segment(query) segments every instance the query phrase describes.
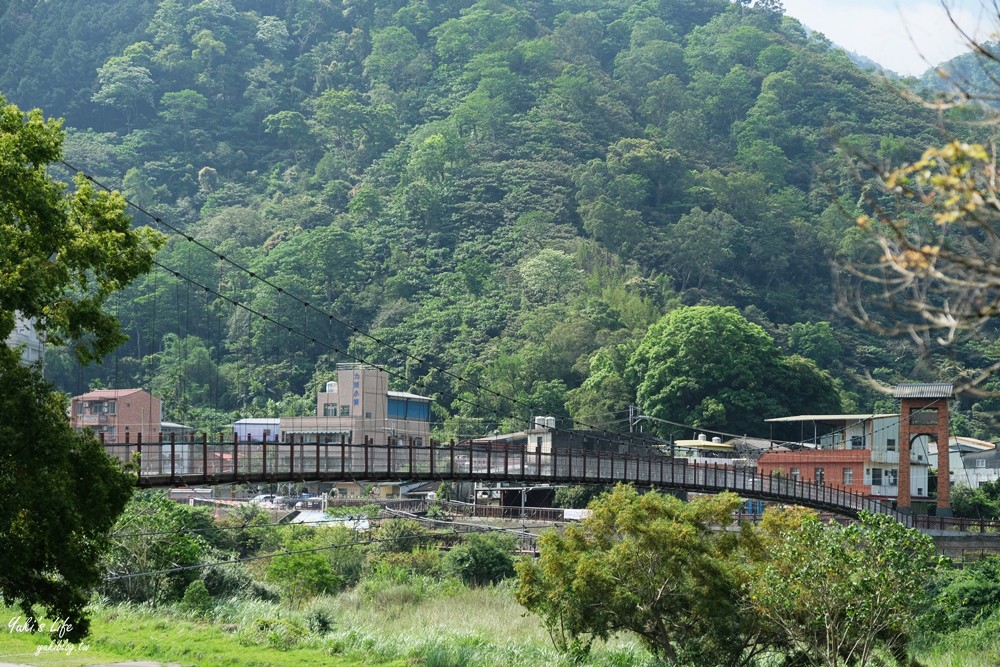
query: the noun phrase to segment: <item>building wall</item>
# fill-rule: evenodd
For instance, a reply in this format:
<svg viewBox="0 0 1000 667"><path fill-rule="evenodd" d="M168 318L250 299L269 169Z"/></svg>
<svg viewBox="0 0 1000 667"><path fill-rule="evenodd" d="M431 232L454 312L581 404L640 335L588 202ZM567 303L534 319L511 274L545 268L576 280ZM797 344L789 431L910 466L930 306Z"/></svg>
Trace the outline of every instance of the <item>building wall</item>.
<svg viewBox="0 0 1000 667"><path fill-rule="evenodd" d="M103 433L106 440L111 441L124 442L127 434L130 441L135 442L140 432L145 442L158 441L162 416L162 405L160 400L142 389L107 397L102 396L89 399L85 395L74 397L71 402L71 426L76 429L89 428L98 434Z"/></svg>
<svg viewBox="0 0 1000 667"><path fill-rule="evenodd" d="M822 469L823 482L827 485L842 486L853 492L869 494L871 489L865 482L865 469L869 462L870 452L866 450L835 449L833 450L816 450L792 452L764 452L757 463L758 472L763 475L778 474L788 477L795 477L795 470L800 481L807 482L817 482L817 468Z"/></svg>
<svg viewBox="0 0 1000 667"><path fill-rule="evenodd" d="M280 421L281 436L284 440L303 437L308 441L317 438L327 442L339 442L341 435L355 443L360 443L367 439L377 445L385 445L389 436L404 440L412 439L422 445L429 444L430 426L428 421L405 419L388 419L388 376L384 371L361 365L345 365L337 369L335 385L317 394L316 416L300 417L282 417Z"/></svg>
<svg viewBox="0 0 1000 667"><path fill-rule="evenodd" d="M11 347L21 347L22 363L31 363L42 361L44 357L44 344L36 332L30 320L25 319L15 313L15 327L7 339L6 344Z"/></svg>

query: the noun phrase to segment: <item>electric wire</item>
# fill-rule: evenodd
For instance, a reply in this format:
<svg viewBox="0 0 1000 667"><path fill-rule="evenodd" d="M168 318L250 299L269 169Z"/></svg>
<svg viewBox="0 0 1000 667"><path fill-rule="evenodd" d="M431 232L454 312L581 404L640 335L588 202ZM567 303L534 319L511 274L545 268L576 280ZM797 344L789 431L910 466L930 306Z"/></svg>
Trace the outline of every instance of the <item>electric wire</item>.
<svg viewBox="0 0 1000 667"><path fill-rule="evenodd" d="M532 413L536 412L535 406L518 398L504 395L477 382L435 364L424 358L409 352L379 337L364 331L354 324L310 303L249 268L214 250L194 237L147 210L125 196L126 203L143 215L226 263L276 291L279 295L283 295L297 302L307 309L311 309L326 317L332 322L336 322L358 335L424 366L430 370L438 372L471 388L528 409ZM73 172L82 176L100 189L111 192L111 188L82 170L63 159L59 162ZM559 419L578 424L594 431L615 433L602 428L576 420L567 415L554 415ZM404 375L395 375L410 383L415 382ZM365 360L349 355L360 363L370 363ZM305 335L308 340L317 343L315 337ZM289 327L270 318L278 326ZM647 442L646 438L638 438L642 442ZM385 369L373 363L376 368ZM338 351L335 347L329 348Z"/></svg>

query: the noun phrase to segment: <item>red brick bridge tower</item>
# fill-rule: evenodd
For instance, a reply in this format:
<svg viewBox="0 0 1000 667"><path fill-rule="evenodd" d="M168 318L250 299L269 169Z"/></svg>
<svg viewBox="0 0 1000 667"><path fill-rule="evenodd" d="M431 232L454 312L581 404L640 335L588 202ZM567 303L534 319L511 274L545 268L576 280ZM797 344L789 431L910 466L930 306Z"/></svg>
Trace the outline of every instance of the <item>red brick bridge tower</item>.
<svg viewBox="0 0 1000 667"><path fill-rule="evenodd" d="M899 464L897 508L903 512L911 509L910 456L912 442L917 436L926 435L932 440L936 439L938 451L937 462L937 516L950 516L949 423L949 401L954 395L953 385L946 383L900 385L895 388L893 396L901 400L898 442L899 446Z"/></svg>

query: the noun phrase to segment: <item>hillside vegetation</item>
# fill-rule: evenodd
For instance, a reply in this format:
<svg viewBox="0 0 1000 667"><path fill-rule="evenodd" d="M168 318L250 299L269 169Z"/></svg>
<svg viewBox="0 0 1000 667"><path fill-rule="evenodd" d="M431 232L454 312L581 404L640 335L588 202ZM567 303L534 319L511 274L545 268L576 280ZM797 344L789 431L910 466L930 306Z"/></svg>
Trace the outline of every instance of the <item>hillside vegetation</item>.
<svg viewBox="0 0 1000 667"><path fill-rule="evenodd" d="M0 90L14 103L67 119L67 161L115 187L177 230L159 262L198 283L158 270L126 291L114 309L132 339L100 367L79 369L57 351L48 356L48 374L74 394L92 386L148 385L165 399L166 418L207 426L225 425L232 416L304 413L335 362L359 358L392 368L395 387L437 397L441 435L478 433L520 424L531 414L567 415L616 429L642 383L628 368L649 327L681 305L734 306L785 360L778 378L756 378L758 397L740 399L761 418L792 409L875 410L877 396L854 378L867 371L886 382L942 375L932 367L915 371L908 348L869 337L833 315L832 261L865 256L872 248L851 221L871 189L867 174L850 163L852 154L883 165L913 159L942 136L932 114L898 96L822 38L780 12L780 3L731 4L723 0L368 1L364 0L144 0L58 3L58 8L12 0L0 3L0 42L11 57L0 65ZM753 428L724 405L694 401L679 415L709 429ZM998 351L978 342L963 347L944 375L982 366ZM284 288L284 294L236 270L194 241ZM988 436L990 428L973 417L956 422L961 432ZM284 326L232 306L232 298Z"/></svg>

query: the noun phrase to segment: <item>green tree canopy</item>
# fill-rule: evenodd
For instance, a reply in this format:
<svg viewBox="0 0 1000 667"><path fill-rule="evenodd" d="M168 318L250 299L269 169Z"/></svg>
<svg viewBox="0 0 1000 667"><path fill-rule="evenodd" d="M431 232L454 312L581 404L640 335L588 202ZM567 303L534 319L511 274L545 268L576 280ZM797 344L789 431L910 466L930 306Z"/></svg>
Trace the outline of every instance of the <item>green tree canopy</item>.
<svg viewBox="0 0 1000 667"><path fill-rule="evenodd" d="M793 408L803 408L800 392L802 385L810 388L811 404L820 409L835 409L840 405L832 380L804 359L794 362L785 359L771 337L760 326L748 322L734 307L697 306L675 309L651 327L627 363L626 377L636 389L637 401L644 414L661 419L732 432L747 433L759 432L765 418L778 415Z"/></svg>
<svg viewBox="0 0 1000 667"><path fill-rule="evenodd" d="M132 229L121 194L97 192L83 179L78 179L73 193L48 175L48 165L61 159L63 136L59 121L46 121L37 109L26 115L0 97L0 272L0 339L6 339L15 325L15 311L33 320L50 342L74 341L77 356L85 360L100 358L124 340L116 319L102 309L109 296L148 269L162 238L150 229ZM84 610L91 589L101 580L99 557L108 544L107 533L130 497L132 480L91 435L74 433L67 422L65 400L42 379L39 369L21 366L18 351L0 345L0 472L0 596L7 605L17 603L29 617L37 605L45 608L50 616L69 619L73 640L86 635L88 626Z"/></svg>

